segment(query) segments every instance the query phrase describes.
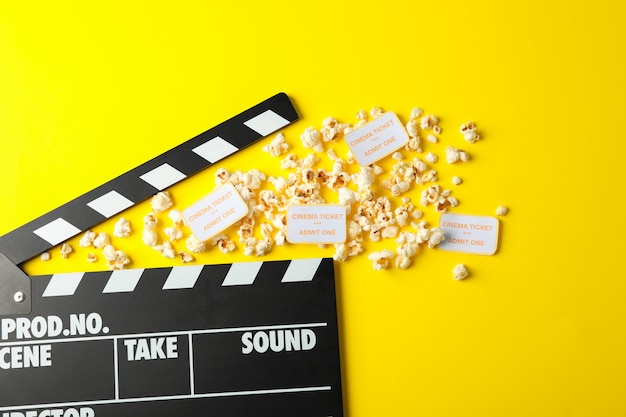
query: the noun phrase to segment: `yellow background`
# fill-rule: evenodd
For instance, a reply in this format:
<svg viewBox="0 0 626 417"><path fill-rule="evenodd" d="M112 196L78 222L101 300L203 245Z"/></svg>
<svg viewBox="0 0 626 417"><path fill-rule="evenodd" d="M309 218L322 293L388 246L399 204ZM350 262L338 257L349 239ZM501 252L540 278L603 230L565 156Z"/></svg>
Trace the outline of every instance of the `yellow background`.
<svg viewBox="0 0 626 417"><path fill-rule="evenodd" d="M3 2L0 11L0 235L7 232L130 169L280 91L286 92L296 105L302 119L283 131L295 152L306 155L297 137L308 126L318 127L327 115L352 123L358 110L378 105L397 112L404 121L416 105L439 116L443 130L439 144L424 143L424 149L438 153L441 184L461 201L457 213L492 215L497 205L508 205L511 213L502 218L500 249L493 257L427 250L419 254L410 270L373 271L365 253L337 266L346 416L626 416L626 320L623 213L626 146L624 138L625 87L624 6L608 0L590 2L338 1L247 1L243 2ZM279 160L261 152L264 141L217 164L232 170L257 168L279 176ZM51 263L32 261L23 266L30 274L105 268L85 262L83 250L62 261L55 249ZM179 209L212 190L214 167L171 189ZM119 242L131 254L134 268L175 265L139 243ZM332 250L307 246L275 248L265 260L332 255ZM442 160L447 143L465 148L473 159L463 166L449 166ZM458 132L461 122L475 120L484 139L466 145ZM226 256L215 250L197 258L206 263L249 261L240 251ZM461 261L468 266L472 277L460 282L452 280L452 267ZM147 202L124 213L138 225L149 208ZM390 241L367 245L368 252L396 246ZM458 174L466 181L454 188L448 180ZM96 227L97 231L112 231L111 222ZM427 220L436 224L436 214L427 208Z"/></svg>

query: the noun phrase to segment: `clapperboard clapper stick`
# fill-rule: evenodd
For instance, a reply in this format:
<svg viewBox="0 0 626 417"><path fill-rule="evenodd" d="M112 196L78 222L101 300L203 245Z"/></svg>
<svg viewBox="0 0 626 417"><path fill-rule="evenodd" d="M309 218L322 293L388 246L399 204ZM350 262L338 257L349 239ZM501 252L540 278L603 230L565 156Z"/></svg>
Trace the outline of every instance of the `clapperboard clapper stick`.
<svg viewBox="0 0 626 417"><path fill-rule="evenodd" d="M286 95L281 93L6 235L0 238L0 417L15 417L234 416L342 416L341 379L333 259L310 259L57 274L30 278L19 268L19 264L88 229L298 119L297 113Z"/></svg>

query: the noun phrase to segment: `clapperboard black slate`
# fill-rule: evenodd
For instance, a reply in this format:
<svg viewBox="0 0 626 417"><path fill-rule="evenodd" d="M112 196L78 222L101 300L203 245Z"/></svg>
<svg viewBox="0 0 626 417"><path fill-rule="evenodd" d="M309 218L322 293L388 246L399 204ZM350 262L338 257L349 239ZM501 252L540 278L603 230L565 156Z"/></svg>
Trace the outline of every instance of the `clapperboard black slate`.
<svg viewBox="0 0 626 417"><path fill-rule="evenodd" d="M31 315L2 318L2 342L0 346L0 410L8 416L39 416L46 410L89 416L246 416L342 416L342 402L333 259L302 259L289 261L255 262L230 264L67 274L33 277L33 307Z"/></svg>
<svg viewBox="0 0 626 417"><path fill-rule="evenodd" d="M309 259L80 273L29 277L19 268L19 264L117 214L298 119L297 114L286 94L280 93L117 178L0 238L0 412L2 417L235 416L343 416L334 272L332 259Z"/></svg>

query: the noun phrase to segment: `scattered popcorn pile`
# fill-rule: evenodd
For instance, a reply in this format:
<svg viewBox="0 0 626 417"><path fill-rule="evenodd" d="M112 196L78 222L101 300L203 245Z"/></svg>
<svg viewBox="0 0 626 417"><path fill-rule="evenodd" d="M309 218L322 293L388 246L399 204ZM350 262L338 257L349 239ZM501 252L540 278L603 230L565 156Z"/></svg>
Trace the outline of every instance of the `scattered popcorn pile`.
<svg viewBox="0 0 626 417"><path fill-rule="evenodd" d="M101 250L103 255L107 262L108 269L122 269L131 262L125 252L116 249L111 243L110 236L104 232L97 233L88 229L82 237L79 242L80 247L88 248L92 247L96 249ZM116 223L114 227L114 236L124 238L131 235L130 223L122 217ZM87 255L87 260L92 263L98 261L98 256L92 252Z"/></svg>
<svg viewBox="0 0 626 417"><path fill-rule="evenodd" d="M369 253L368 257L376 271L393 267L404 269L410 267L421 248L435 248L446 239L441 229L428 225L422 218L423 212L405 195L420 186L419 203L423 208L431 207L439 214L459 205L452 192L438 184L437 171L431 167L440 159L434 152L428 152L420 159L422 135L428 142L437 143L442 130L437 117L418 108L412 109L406 128L410 139L404 149L409 158L399 151L391 155L395 163L387 174L379 165L359 166L349 150L343 158L331 147L348 133L384 113L380 107L374 107L368 114L362 110L358 112L355 123L342 123L332 117L324 118L320 130L308 126L300 136L302 146L313 151L301 159L289 151L289 146L283 134L279 133L262 150L271 156L280 158L280 167L286 172L284 176L267 176L259 170L229 172L222 167L215 172L216 186L228 183L233 184L249 208L248 215L236 223L238 240L246 256L265 256L275 246L286 245L287 207L296 204L317 204L332 203L344 205L347 217L347 241L334 245L334 260L344 261L365 251L368 242L392 241L395 245L395 251L388 249ZM173 201L168 191L157 193L151 200L152 212L145 215L142 233L143 243L161 253L164 257L173 259L178 255L183 263L195 261L193 254L202 253L215 246L223 253L233 252L238 245L222 232L206 242L200 241L186 229L181 211L172 208ZM131 262L125 253L112 247L108 234L87 231L80 241L80 246L101 249L110 269L122 269ZM448 164L465 163L471 158L466 151L448 145L445 149L445 159ZM469 121L460 126L460 132L469 144L480 140L475 123ZM115 224L113 236L126 239L131 234L131 225L122 218ZM161 230L166 239L159 241L158 220L155 214L166 211L172 223ZM454 279L461 280L468 276L464 265L460 264L453 269ZM332 169L320 168L320 154L325 155L332 164ZM62 256L67 258L73 249L65 243L61 249ZM174 243L184 239L186 251L176 251ZM496 211L496 215L506 215L507 209L501 205ZM395 208L388 195L399 198L400 203ZM463 180L455 175L451 183L458 186ZM90 253L87 258L91 262L97 261L97 255ZM51 255L46 254L40 259L47 260ZM322 196L331 193L330 201Z"/></svg>

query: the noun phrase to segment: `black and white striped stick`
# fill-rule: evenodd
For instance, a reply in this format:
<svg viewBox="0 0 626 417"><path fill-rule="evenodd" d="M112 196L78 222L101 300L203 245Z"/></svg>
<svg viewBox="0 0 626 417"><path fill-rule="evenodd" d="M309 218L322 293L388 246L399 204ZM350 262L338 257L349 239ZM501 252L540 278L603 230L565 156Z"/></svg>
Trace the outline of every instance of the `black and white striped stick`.
<svg viewBox="0 0 626 417"><path fill-rule="evenodd" d="M286 94L280 93L247 110L114 179L5 235L0 237L0 252L17 265L98 224L122 211L143 201L158 192L208 167L216 162L297 120L298 116L292 104Z"/></svg>

